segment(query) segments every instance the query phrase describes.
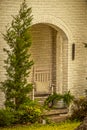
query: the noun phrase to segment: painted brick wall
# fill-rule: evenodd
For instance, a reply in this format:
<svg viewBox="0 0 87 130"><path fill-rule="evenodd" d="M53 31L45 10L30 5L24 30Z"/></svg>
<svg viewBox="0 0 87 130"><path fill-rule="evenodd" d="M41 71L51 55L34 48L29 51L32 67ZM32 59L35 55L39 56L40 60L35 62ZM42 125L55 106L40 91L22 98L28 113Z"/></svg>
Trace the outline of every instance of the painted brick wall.
<svg viewBox="0 0 87 130"><path fill-rule="evenodd" d="M32 9L33 16L34 18L33 23L37 22L39 23L43 21L44 23L44 20L47 24L49 22L50 24L54 22L55 23L61 26L58 26L58 27L62 29L64 29L60 27L64 27L62 25L64 24L65 27L65 24L67 28L71 32L72 38L71 40L69 36L68 37L69 40L68 45L68 89L70 89L72 93L76 94L77 96L82 95L83 95L84 91L87 87L87 79L86 81L87 73L87 49L84 48L83 42L86 42L87 44L87 0L27 0L28 5L33 8ZM5 33L5 26L9 23L10 23L12 19L11 15L13 15L17 14L22 0L0 0L0 32ZM2 81L5 77L5 71L3 67L3 61L6 57L6 56L3 52L3 47L7 47L6 43L5 42L3 39L1 33L0 35L0 81ZM72 45L74 42L76 47L75 50L75 59L76 60L72 61ZM1 94L0 96L1 102L3 101ZM60 21L55 21L55 19L57 19ZM45 19L46 17L46 21Z"/></svg>
<svg viewBox="0 0 87 130"><path fill-rule="evenodd" d="M34 25L32 28L32 45L31 49L32 57L34 58L35 66L41 68L41 70L43 66L43 69L48 69L52 67L52 36L51 27L48 26L43 24L37 24L39 25Z"/></svg>

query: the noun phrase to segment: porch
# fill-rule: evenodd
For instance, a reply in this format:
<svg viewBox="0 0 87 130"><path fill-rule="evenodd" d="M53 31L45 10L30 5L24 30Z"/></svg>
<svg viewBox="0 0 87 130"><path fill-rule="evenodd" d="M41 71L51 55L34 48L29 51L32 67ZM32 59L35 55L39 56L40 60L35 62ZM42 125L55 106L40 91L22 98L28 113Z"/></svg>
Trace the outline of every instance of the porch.
<svg viewBox="0 0 87 130"><path fill-rule="evenodd" d="M60 28L50 24L44 23L40 23L32 26L31 30L32 34L32 43L33 41L31 48L31 53L32 57L30 57L34 60L34 64L35 63L31 73L30 79L34 86L33 87L33 99L34 101L34 97L38 95L47 95L55 93L53 92L59 93L63 93L67 91L68 89L68 39L65 33Z"/></svg>

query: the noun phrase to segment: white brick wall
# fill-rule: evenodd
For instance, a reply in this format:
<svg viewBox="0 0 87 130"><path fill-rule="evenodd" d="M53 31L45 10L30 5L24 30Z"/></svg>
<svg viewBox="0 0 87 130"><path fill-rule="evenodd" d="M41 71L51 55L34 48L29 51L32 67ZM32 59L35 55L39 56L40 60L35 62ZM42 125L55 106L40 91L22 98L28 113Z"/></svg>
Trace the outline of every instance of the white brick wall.
<svg viewBox="0 0 87 130"><path fill-rule="evenodd" d="M86 78L87 76L87 56L86 58L87 53L87 49L84 48L83 42L87 42L87 1L85 0L27 0L27 2L28 6L32 7L32 11L34 19L33 18L33 23L46 23L53 24L52 26L57 29L57 27L64 31L68 38L68 69L68 89L70 89L72 93L73 93L79 96L79 95L83 95L84 91L85 88L86 90L87 82ZM17 14L22 0L0 0L0 32L5 33L5 26L9 23L10 23L12 19L11 15L13 15ZM0 35L0 81L2 81L4 77L3 61L5 58L6 57L2 50L4 49L2 48L7 46L4 40L3 39L1 33ZM76 46L75 53L75 59L76 60L72 61L72 55L71 57L72 51L72 45L74 42ZM65 56L65 55L66 54L62 55Z"/></svg>
<svg viewBox="0 0 87 130"><path fill-rule="evenodd" d="M39 24L32 27L32 41L33 43L31 48L31 52L34 59L35 65L37 67L42 68L43 66L43 69L49 69L52 65L52 36L51 27L47 26L43 24Z"/></svg>

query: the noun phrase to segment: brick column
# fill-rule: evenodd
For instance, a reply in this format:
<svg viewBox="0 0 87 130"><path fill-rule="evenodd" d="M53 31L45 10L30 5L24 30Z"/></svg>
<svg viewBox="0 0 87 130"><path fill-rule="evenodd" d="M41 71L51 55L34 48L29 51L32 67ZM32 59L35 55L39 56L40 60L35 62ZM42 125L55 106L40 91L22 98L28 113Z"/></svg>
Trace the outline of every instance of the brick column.
<svg viewBox="0 0 87 130"><path fill-rule="evenodd" d="M62 40L63 42L62 36L58 33L57 32L56 43L56 92L58 93L62 93Z"/></svg>

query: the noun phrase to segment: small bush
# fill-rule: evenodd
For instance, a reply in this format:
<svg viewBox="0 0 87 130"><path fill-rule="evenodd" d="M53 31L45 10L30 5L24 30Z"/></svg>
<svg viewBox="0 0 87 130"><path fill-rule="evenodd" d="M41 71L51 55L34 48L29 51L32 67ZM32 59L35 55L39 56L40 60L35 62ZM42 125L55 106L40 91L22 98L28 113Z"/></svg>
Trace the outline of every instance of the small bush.
<svg viewBox="0 0 87 130"><path fill-rule="evenodd" d="M37 102L33 101L29 101L29 103L23 105L18 109L20 110L15 111L15 117L16 121L15 119L16 122L14 123L20 124L24 124L31 123L40 122L40 121L42 117L42 112L43 108L42 110L41 106L39 106L39 104Z"/></svg>
<svg viewBox="0 0 87 130"><path fill-rule="evenodd" d="M16 111L15 115L16 119L16 123L20 124L18 123L23 124L31 123L40 122L40 121L42 117L41 118L42 113L40 109L39 108L35 108L31 106L32 107L26 106L27 107L23 110L24 109L17 111Z"/></svg>
<svg viewBox="0 0 87 130"><path fill-rule="evenodd" d="M43 110L39 105L37 102L33 101L28 100L30 101L26 103L21 105L21 107L17 110L13 110L9 108L10 109L1 109L0 112L0 127L9 126L17 124L25 124L32 123L41 122L42 120L42 110Z"/></svg>
<svg viewBox="0 0 87 130"><path fill-rule="evenodd" d="M76 99L75 98L74 103L72 107L72 112L71 119L74 119L82 121L87 114L87 97L81 97L83 98Z"/></svg>
<svg viewBox="0 0 87 130"><path fill-rule="evenodd" d="M15 121L13 112L8 109L1 109L0 112L0 127L9 126L11 126L14 122Z"/></svg>

